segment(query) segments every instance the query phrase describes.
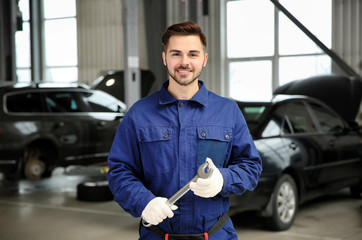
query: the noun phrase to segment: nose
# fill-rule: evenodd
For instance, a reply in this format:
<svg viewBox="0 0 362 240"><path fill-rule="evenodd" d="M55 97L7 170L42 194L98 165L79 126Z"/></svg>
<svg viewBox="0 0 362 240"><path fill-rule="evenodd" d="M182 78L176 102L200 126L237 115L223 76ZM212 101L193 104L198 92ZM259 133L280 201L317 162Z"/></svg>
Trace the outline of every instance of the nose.
<svg viewBox="0 0 362 240"><path fill-rule="evenodd" d="M184 66L188 66L189 62L189 59L187 55L184 55L181 59L181 65Z"/></svg>

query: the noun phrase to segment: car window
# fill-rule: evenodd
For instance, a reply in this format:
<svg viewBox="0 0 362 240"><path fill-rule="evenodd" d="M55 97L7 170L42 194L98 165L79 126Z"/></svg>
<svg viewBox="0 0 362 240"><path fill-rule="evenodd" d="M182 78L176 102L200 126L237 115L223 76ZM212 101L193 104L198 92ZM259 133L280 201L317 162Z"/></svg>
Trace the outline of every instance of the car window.
<svg viewBox="0 0 362 240"><path fill-rule="evenodd" d="M247 123L249 129L252 134L254 134L256 130L257 131L259 124L261 116L263 115L268 108L267 106L262 104L260 105L245 105L242 103L238 103L238 105L243 114L244 117Z"/></svg>
<svg viewBox="0 0 362 240"><path fill-rule="evenodd" d="M327 109L322 106L315 104L310 104L319 122L321 129L322 132L328 132L335 133L342 132L344 127L342 121L334 114Z"/></svg>
<svg viewBox="0 0 362 240"><path fill-rule="evenodd" d="M45 98L45 100L49 110L52 112L82 112L79 101L77 98L76 94L72 92L47 92Z"/></svg>
<svg viewBox="0 0 362 240"><path fill-rule="evenodd" d="M82 96L84 100L89 106L92 112L115 112L119 113L125 111L121 107L118 100L110 95L102 92L100 91L94 91L90 92L82 92Z"/></svg>
<svg viewBox="0 0 362 240"><path fill-rule="evenodd" d="M242 107L243 109L244 116L246 121L258 121L263 112L265 111L266 107L267 106L260 105L258 106L248 106Z"/></svg>
<svg viewBox="0 0 362 240"><path fill-rule="evenodd" d="M291 133L291 131L286 121L284 114L284 107L280 106L274 110L271 114L270 119L263 131L262 133L262 137L267 137L278 136Z"/></svg>
<svg viewBox="0 0 362 240"><path fill-rule="evenodd" d="M302 102L291 102L293 103L288 103L286 110L286 114L293 129L294 133L304 133L315 132L317 131L315 126L305 106Z"/></svg>
<svg viewBox="0 0 362 240"><path fill-rule="evenodd" d="M6 96L6 108L8 112L21 113L28 113L43 112L46 110L42 107L42 103L40 93L36 92L25 92L27 93L10 94Z"/></svg>

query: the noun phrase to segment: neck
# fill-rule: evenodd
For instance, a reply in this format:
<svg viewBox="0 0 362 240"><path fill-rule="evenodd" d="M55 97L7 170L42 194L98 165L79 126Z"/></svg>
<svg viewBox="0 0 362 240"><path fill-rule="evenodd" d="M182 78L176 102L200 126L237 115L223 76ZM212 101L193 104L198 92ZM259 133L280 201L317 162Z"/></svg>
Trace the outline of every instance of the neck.
<svg viewBox="0 0 362 240"><path fill-rule="evenodd" d="M170 78L169 83L168 90L172 96L179 100L188 100L192 98L198 91L199 89L198 80L196 80L189 85L188 86L184 86L180 85Z"/></svg>

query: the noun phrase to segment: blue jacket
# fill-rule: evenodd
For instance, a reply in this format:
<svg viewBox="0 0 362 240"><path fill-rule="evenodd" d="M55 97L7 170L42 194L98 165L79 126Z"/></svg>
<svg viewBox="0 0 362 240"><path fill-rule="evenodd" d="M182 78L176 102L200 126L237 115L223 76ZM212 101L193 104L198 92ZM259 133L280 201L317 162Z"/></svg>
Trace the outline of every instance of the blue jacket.
<svg viewBox="0 0 362 240"><path fill-rule="evenodd" d="M198 167L209 157L219 169L224 178L224 185L222 191L213 198L202 198L195 195L190 191L174 204L178 206L172 219L167 218L157 226L169 233L179 233L186 234L207 232L220 217L228 211L230 205L228 195L233 194L241 194L247 190L253 190L256 186L262 169L260 158L241 112L236 103L229 99L221 97L207 90L203 83L199 81L199 90L191 100L176 100L167 90L168 82L157 92L135 103L129 110L118 128L108 159L109 165L108 179L110 188L115 197L115 201L126 211L135 217L139 217L149 201L156 197L164 197L169 198L196 175ZM208 239L238 239L230 218L226 226ZM143 226L140 232L140 239L161 239Z"/></svg>

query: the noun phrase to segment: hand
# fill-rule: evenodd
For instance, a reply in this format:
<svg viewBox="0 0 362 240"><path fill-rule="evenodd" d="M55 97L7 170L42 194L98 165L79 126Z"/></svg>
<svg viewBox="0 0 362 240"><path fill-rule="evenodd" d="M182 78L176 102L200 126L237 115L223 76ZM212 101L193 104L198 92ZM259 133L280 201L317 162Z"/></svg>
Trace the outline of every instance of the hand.
<svg viewBox="0 0 362 240"><path fill-rule="evenodd" d="M174 216L173 210L175 210L178 208L175 204L170 207L166 204L167 199L162 197L157 197L153 199L146 205L146 206L142 213L142 218L150 224L155 225L157 225L161 222L168 217L171 218Z"/></svg>
<svg viewBox="0 0 362 240"><path fill-rule="evenodd" d="M221 173L218 168L214 165L213 161L209 158L205 159L209 164L209 168L213 169L213 171L212 175L208 178L204 179L202 178L198 178L196 182L192 182L190 183L190 187L191 191L193 191L195 195L206 198L214 197L215 196L221 191L224 184L224 179Z"/></svg>

